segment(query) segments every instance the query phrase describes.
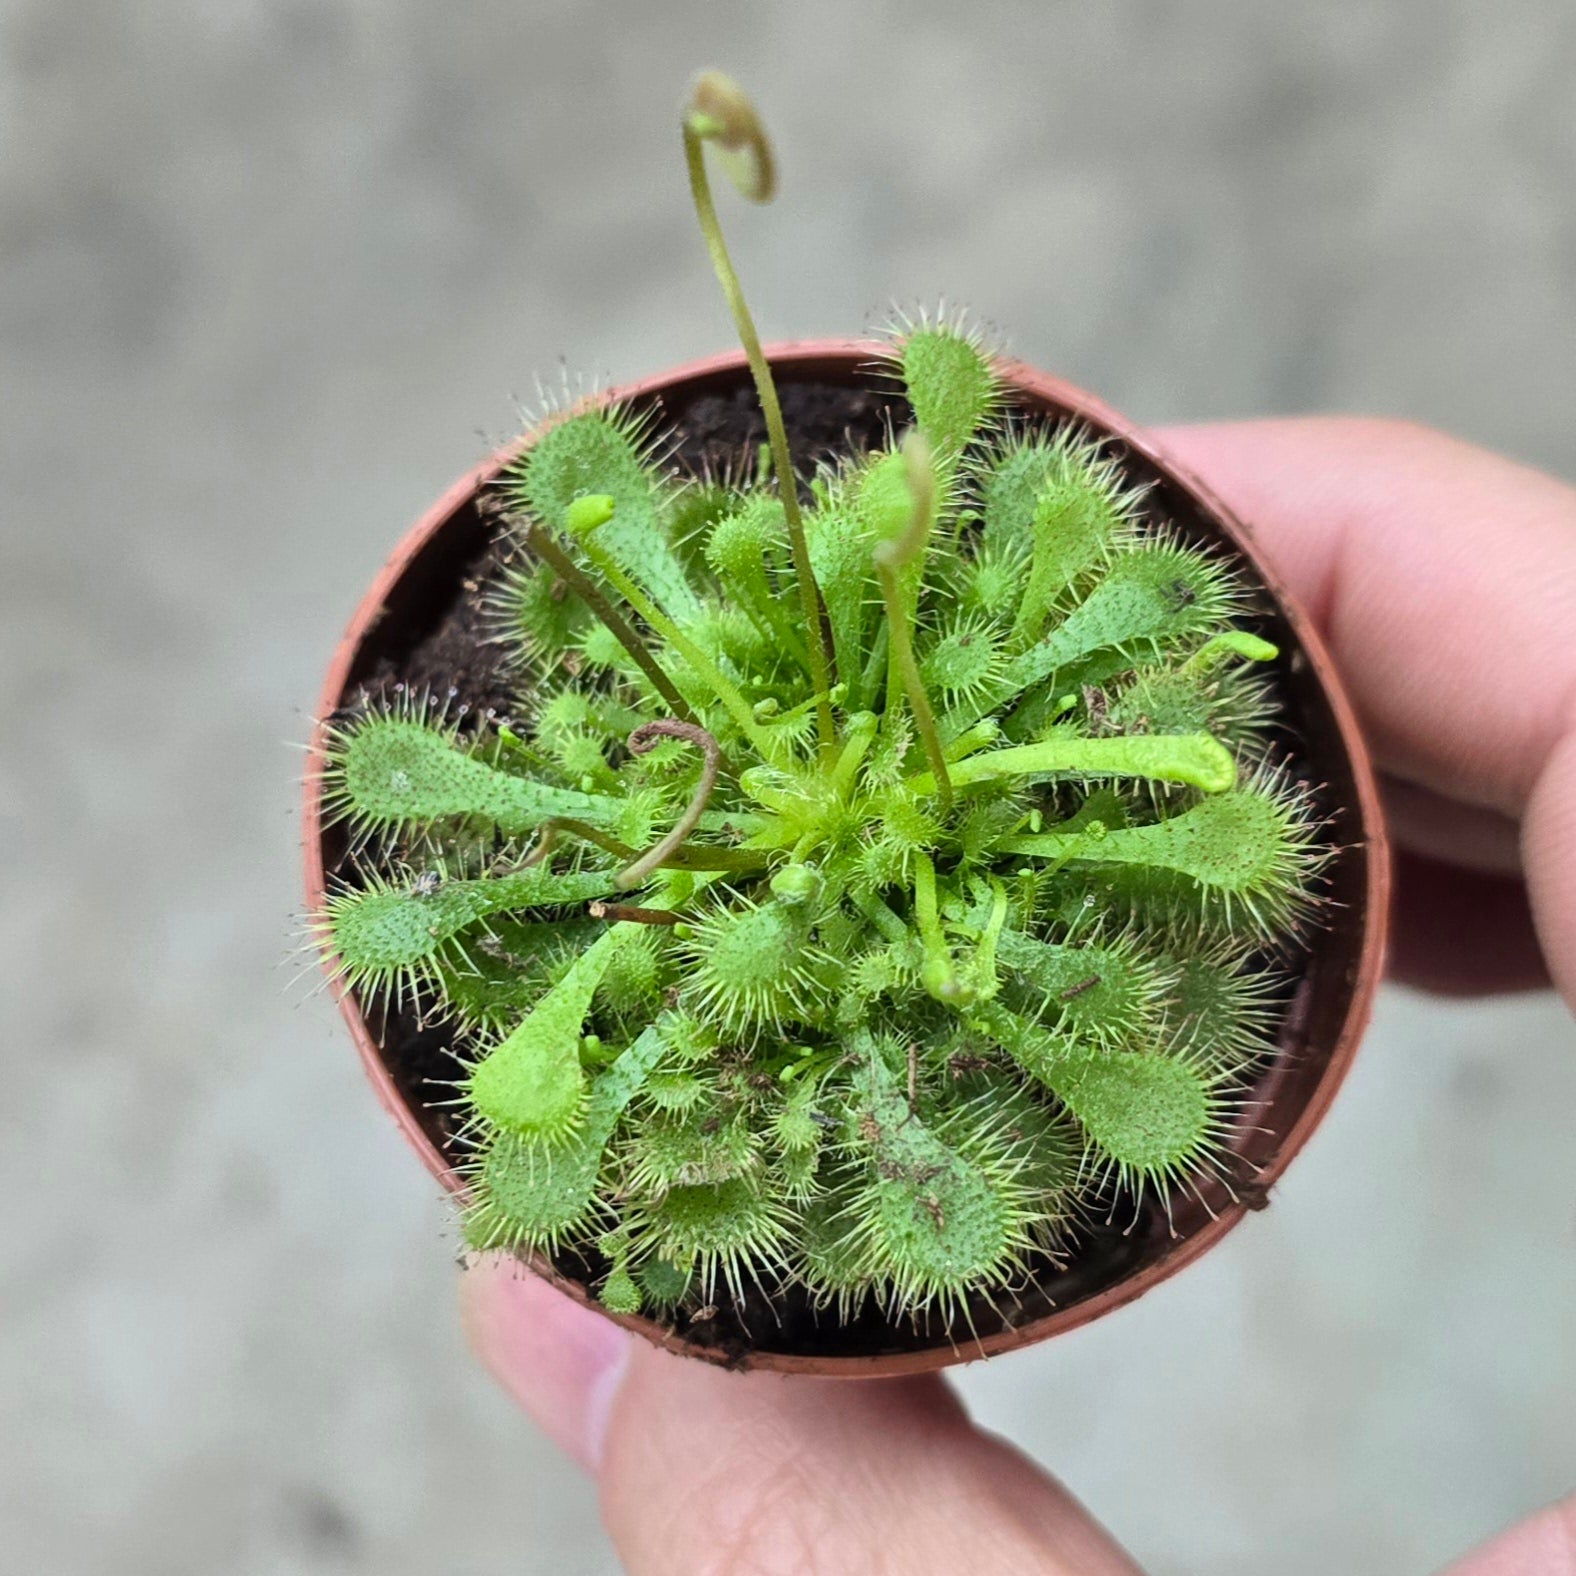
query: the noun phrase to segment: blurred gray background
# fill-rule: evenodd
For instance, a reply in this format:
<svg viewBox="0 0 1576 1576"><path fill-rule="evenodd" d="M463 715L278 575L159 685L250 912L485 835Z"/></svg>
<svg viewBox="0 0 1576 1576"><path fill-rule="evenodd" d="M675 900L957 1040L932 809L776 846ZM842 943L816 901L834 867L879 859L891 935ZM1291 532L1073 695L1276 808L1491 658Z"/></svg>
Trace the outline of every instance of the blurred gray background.
<svg viewBox="0 0 1576 1576"><path fill-rule="evenodd" d="M362 587L410 519L514 423L513 402L559 366L622 379L728 343L727 325L686 205L673 110L692 68L720 63L752 86L777 136L785 177L777 208L725 214L759 319L770 337L854 331L891 302L967 301L1018 350L1146 420L1340 408L1408 414L1576 476L1576 13L1566 0L1310 0L1294 7L1211 0L916 4L349 0L0 0L0 314L3 1094L0 1125L0 1566L27 1576L589 1573L614 1569L590 1492L470 1366L455 1329L451 1230L434 1187L373 1103L331 1009L280 966L297 904L296 774L321 669ZM1091 1329L960 1379L978 1412L1060 1473L1157 1576L1421 1572L1576 1482L1576 1032L1552 997L1470 1008L1389 994L1342 1102L1265 1213L1187 1276Z"/></svg>

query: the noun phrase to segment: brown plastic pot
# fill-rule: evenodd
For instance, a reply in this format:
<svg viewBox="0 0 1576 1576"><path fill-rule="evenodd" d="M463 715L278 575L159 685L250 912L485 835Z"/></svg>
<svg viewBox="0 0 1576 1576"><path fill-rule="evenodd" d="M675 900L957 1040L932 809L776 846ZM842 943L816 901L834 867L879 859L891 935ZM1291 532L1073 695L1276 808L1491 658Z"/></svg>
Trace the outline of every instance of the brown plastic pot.
<svg viewBox="0 0 1576 1576"><path fill-rule="evenodd" d="M1382 970L1390 879L1385 833L1370 759L1344 691L1317 632L1258 553L1250 533L1206 488L1175 465L1152 440L1095 398L1059 380L1015 363L1004 374L1023 409L1075 420L1116 443L1134 480L1151 484L1159 509L1194 539L1227 540L1251 566L1274 604L1267 630L1282 648L1279 674L1287 707L1341 844L1330 869L1331 923L1315 936L1279 1036L1280 1053L1252 1091L1252 1115L1231 1134L1234 1183L1207 1183L1201 1199L1178 1197L1170 1224L1157 1214L1089 1262L1081 1258L1054 1282L1055 1303L1032 1297L997 1329L919 1344L895 1329L887 1343L864 1336L857 1351L838 1353L835 1329L819 1350L724 1349L638 1316L614 1316L538 1254L527 1262L573 1297L660 1346L734 1367L854 1378L914 1373L1015 1349L1075 1329L1141 1296L1215 1246L1266 1195L1323 1119L1353 1060ZM319 911L340 844L323 822L319 786L326 724L388 651L434 625L489 538L478 495L522 445L512 445L458 480L406 535L362 599L330 663L317 714L304 805L305 877L309 913ZM449 1192L462 1188L442 1152L431 1113L400 1089L356 995L340 989L339 1004L375 1091L425 1165ZM694 399L748 386L743 355L731 351L610 392L605 398L661 407L676 422ZM777 345L767 351L781 385L868 386L871 344L830 340Z"/></svg>

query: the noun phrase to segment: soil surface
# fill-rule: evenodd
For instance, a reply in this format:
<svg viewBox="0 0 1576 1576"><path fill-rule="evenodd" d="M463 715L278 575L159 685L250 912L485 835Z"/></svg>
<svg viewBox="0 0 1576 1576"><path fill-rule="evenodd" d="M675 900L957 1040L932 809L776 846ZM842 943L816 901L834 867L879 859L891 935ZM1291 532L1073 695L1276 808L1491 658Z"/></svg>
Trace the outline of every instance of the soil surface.
<svg viewBox="0 0 1576 1576"><path fill-rule="evenodd" d="M701 1317L680 1313L672 1327L675 1337L743 1359L752 1349L849 1357L954 1344L966 1352L972 1336L986 1337L1033 1321L1105 1288L1170 1252L1179 1237L1156 1199L1136 1207L1123 1199L1114 1217L1088 1223L1065 1265L1042 1255L1015 1293L977 1297L951 1331L891 1321L872 1305L848 1323L812 1307L802 1288L790 1287L770 1296L752 1289L738 1305L724 1298ZM509 721L518 707L500 646L491 640L483 600L486 585L515 550L502 540L499 522L485 504L469 507L444 535L456 538L436 591L429 586L410 609L392 605L369 639L340 715L352 715L372 699L401 691L440 697L463 726ZM362 1010L396 1084L446 1158L457 1163L465 1157L448 1100L461 1067L449 1050L454 1032L420 1003L386 1011L366 1002ZM907 402L895 392L781 378L779 395L802 482L820 461L873 448L910 419ZM683 476L749 473L766 434L752 385L743 380L734 388L659 405L659 414L673 432L670 467ZM1288 979L1281 1053L1245 1100L1246 1125L1261 1120L1275 1086L1296 1066L1305 1025L1299 1021L1312 981ZM1282 742L1293 755L1303 703L1295 644L1267 596L1253 625L1287 651L1279 673L1291 724ZM562 1274L582 1284L597 1284L607 1267L592 1256L560 1251L553 1261ZM1249 1207L1264 1207L1253 1160L1243 1152L1230 1180ZM1157 507L1183 533L1219 549L1220 536L1186 516L1177 519L1158 494ZM1245 1125L1239 1149L1265 1157L1264 1126ZM350 877L342 847L328 834L327 865ZM1205 1210L1229 1204L1232 1194L1215 1184Z"/></svg>

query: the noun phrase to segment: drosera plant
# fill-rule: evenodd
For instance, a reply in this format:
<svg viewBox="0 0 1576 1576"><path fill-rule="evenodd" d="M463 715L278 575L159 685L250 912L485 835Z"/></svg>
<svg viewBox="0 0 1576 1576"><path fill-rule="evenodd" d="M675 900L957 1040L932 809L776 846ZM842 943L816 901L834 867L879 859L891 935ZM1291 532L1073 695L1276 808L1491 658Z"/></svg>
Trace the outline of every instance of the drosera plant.
<svg viewBox="0 0 1576 1576"><path fill-rule="evenodd" d="M757 115L736 83L706 72L683 110L683 143L696 212L757 387L769 442L751 479L678 479L664 468L665 437L644 413L588 403L549 422L502 474L496 502L517 554L488 590L496 635L513 660L519 721L465 732L436 705L405 696L360 707L331 730L322 802L353 850L316 930L361 999L390 998L451 1029L471 1245L578 1255L610 1310L664 1316L750 1298L806 1295L831 1319L868 1312L953 1327L1076 1255L1084 1229L1217 1177L1249 1083L1273 1053L1282 969L1318 916L1329 837L1310 794L1273 747L1279 707L1263 671L1278 651L1250 628L1251 597L1235 561L1179 537L1106 448L1079 429L1015 416L991 351L961 320L923 317L894 327L875 375L902 390L913 424L880 447L803 474L713 206L708 149L750 199L771 197L775 166Z"/></svg>

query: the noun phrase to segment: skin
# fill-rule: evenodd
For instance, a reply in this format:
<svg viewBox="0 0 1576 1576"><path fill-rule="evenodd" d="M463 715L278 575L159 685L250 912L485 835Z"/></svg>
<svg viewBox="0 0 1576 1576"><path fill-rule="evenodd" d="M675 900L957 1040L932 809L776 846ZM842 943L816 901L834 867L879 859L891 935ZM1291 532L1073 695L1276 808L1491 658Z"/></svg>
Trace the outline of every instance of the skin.
<svg viewBox="0 0 1576 1576"><path fill-rule="evenodd" d="M1383 776L1398 856L1393 975L1434 992L1472 995L1553 985L1576 1007L1576 490L1494 455L1418 427L1392 422L1329 418L1175 429L1159 435L1164 446L1243 518L1286 584L1321 627L1352 695ZM1132 1576L1139 1569L1063 1488L1003 1441L974 1427L942 1379L850 1383L731 1375L654 1351L506 1262L480 1258L461 1279L464 1316L473 1346L502 1384L598 1481L607 1528L631 1576L817 1576L856 1571L921 1576L968 1570L1059 1576ZM1576 1498L1548 1510L1450 1568L1450 1576L1576 1576Z"/></svg>

